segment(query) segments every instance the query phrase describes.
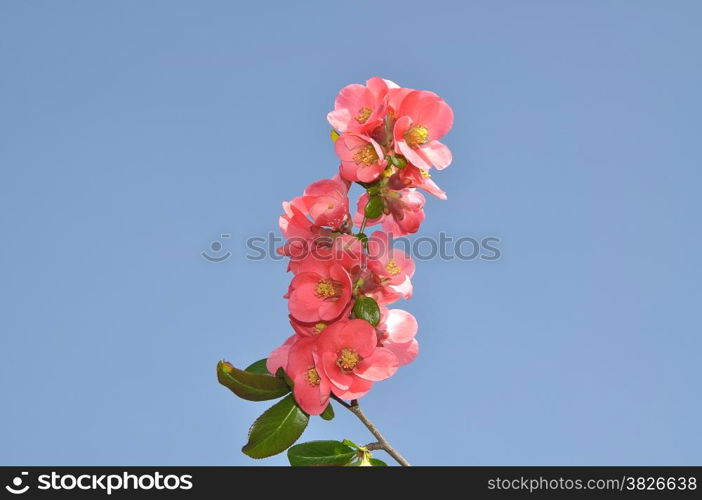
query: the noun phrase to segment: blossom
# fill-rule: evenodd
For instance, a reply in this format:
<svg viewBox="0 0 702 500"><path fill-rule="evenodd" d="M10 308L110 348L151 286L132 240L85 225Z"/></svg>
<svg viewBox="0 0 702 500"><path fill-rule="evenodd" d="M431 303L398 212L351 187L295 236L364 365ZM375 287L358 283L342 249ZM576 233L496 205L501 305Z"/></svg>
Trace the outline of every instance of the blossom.
<svg viewBox="0 0 702 500"><path fill-rule="evenodd" d="M326 236L321 236L308 243L305 254L291 256L288 269L296 274L318 270L320 265L327 266L334 262L339 264L351 273L359 266L365 258L362 244L358 238L349 234L336 234L332 233Z"/></svg>
<svg viewBox="0 0 702 500"><path fill-rule="evenodd" d="M266 365L267 369L271 374L275 374L281 368L285 369L287 365L289 352L291 347L297 339L296 335L292 335L280 346L273 351L269 355L266 361Z"/></svg>
<svg viewBox="0 0 702 500"><path fill-rule="evenodd" d="M345 180L353 182L371 182L376 180L385 168L387 163L384 157L384 152L378 143L373 139L367 136L351 133L343 133L335 143L335 150L341 161L340 174Z"/></svg>
<svg viewBox="0 0 702 500"><path fill-rule="evenodd" d="M371 389L373 382L386 379L393 375L399 366L398 360L394 353L389 349L377 346L378 338L374 327L366 321L361 319L355 319L343 322L338 322L328 327L321 333L317 342L317 355L323 371L330 382L331 391L338 397L345 399L356 399L364 395Z"/></svg>
<svg viewBox="0 0 702 500"><path fill-rule="evenodd" d="M446 193L432 180L429 172L425 169L417 167L411 164L407 164L404 168L398 170L389 178L388 187L396 190L400 190L408 187L419 188L443 200L447 199Z"/></svg>
<svg viewBox="0 0 702 500"><path fill-rule="evenodd" d="M349 212L348 189L347 185L338 178L320 180L308 186L300 199L299 205L304 207L306 214L310 216L315 225L320 226L327 226L334 230L342 228L349 217L348 212Z"/></svg>
<svg viewBox="0 0 702 500"><path fill-rule="evenodd" d="M376 329L378 337L378 345L386 348L392 351L397 358L400 366L405 365L411 362L417 357L419 346L415 338L418 328L417 320L410 313L400 309L388 309L381 306L381 319Z"/></svg>
<svg viewBox="0 0 702 500"><path fill-rule="evenodd" d="M369 256L368 261L368 268L373 274L373 283L377 286L373 288L364 288L363 292L374 297L379 304L389 304L401 298L408 299L412 296L413 290L411 280L415 270L415 265L411 258L400 249L392 248L387 233L376 231L371 236L368 241Z"/></svg>
<svg viewBox="0 0 702 500"><path fill-rule="evenodd" d="M396 152L404 155L407 160L418 167L427 169L433 166L439 169L447 167L452 162L452 156L448 147L437 140L443 136L450 130L453 122L453 112L446 102L434 93L425 91L413 91L405 96L396 112L397 119L393 128L394 148Z"/></svg>
<svg viewBox="0 0 702 500"><path fill-rule="evenodd" d="M330 383L323 371L318 369L315 362L315 352L317 347L316 338L298 338L296 342L290 347L286 372L293 382L293 396L301 408L310 415L319 415L326 409L330 395Z"/></svg>
<svg viewBox="0 0 702 500"><path fill-rule="evenodd" d="M293 259L300 259L309 253L311 247L319 240L329 238L331 230L320 227L313 223L307 216L307 209L299 196L290 202L282 202L284 212L279 218L279 226L283 234L287 240L283 246L277 249L278 254L289 256Z"/></svg>
<svg viewBox="0 0 702 500"><path fill-rule="evenodd" d="M333 321L339 317L351 307L352 284L349 274L340 264L332 261L317 261L310 265L310 270L296 274L290 284L287 296L290 315L298 321L305 323L314 323L322 321Z"/></svg>
<svg viewBox="0 0 702 500"><path fill-rule="evenodd" d="M381 90L382 85L377 80L373 80L370 87L359 84L352 84L345 87L339 92L335 100L334 110L327 115L327 119L333 128L339 132L369 132L382 123L385 113L384 94Z"/></svg>
<svg viewBox="0 0 702 500"><path fill-rule="evenodd" d="M307 323L296 320L295 318L289 315L290 324L296 333L297 334L302 337L315 337L320 334L323 330L329 326L330 322L322 321Z"/></svg>
<svg viewBox="0 0 702 500"><path fill-rule="evenodd" d="M370 226L380 223L385 231L390 232L397 236L405 235L417 232L425 218L424 205L426 201L423 195L414 188L406 188L398 190L384 189L380 194L383 198L385 207L383 215L377 218L367 220L365 225ZM360 226L364 217L365 208L370 196L366 193L359 198L357 205L357 212L354 218L354 224Z"/></svg>

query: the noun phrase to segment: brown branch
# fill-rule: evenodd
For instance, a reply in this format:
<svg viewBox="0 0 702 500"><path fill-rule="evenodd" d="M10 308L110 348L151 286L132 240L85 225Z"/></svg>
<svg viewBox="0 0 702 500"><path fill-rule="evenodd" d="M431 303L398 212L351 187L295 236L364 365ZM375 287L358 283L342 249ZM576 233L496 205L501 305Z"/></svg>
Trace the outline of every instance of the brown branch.
<svg viewBox="0 0 702 500"><path fill-rule="evenodd" d="M350 410L364 424L377 440L377 443L371 443L368 447L369 451L373 445L373 449L381 449L385 451L402 466L410 466L410 463L398 452L392 447L376 427L363 412L360 407L357 400L353 400L350 405L347 403L343 402L343 406ZM341 400L335 397L333 398L339 402L341 402Z"/></svg>

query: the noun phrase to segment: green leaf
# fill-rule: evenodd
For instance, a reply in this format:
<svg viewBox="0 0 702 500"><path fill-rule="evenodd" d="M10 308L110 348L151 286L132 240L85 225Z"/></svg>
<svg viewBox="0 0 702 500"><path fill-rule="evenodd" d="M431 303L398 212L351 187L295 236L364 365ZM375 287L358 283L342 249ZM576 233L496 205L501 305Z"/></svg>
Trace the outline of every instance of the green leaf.
<svg viewBox="0 0 702 500"><path fill-rule="evenodd" d="M379 459L374 458L370 458L369 460L372 467L373 466L375 467L380 466L387 466L387 463Z"/></svg>
<svg viewBox="0 0 702 500"><path fill-rule="evenodd" d="M279 379L270 375L266 375L240 370L236 368L230 363L226 361L220 361L217 366L217 377L219 382L240 397L247 400L254 401L261 401L275 399L288 393L291 390L284 380Z"/></svg>
<svg viewBox="0 0 702 500"><path fill-rule="evenodd" d="M328 440L313 441L296 445L290 448L287 453L289 461L292 466L343 466L349 464L357 455L355 450L338 441Z"/></svg>
<svg viewBox="0 0 702 500"><path fill-rule="evenodd" d="M332 405L330 401L327 406L326 408L320 415L321 418L328 421L332 420L335 416L334 410Z"/></svg>
<svg viewBox="0 0 702 500"><path fill-rule="evenodd" d="M384 206L384 202L383 198L379 195L370 196L369 200L366 205L364 210L364 214L367 218L371 219L375 219L379 217L383 214Z"/></svg>
<svg viewBox="0 0 702 500"><path fill-rule="evenodd" d="M242 448L242 452L253 458L266 458L280 453L292 445L304 431L308 423L309 416L298 407L292 395L288 395L263 413L253 424L249 430L248 443Z"/></svg>
<svg viewBox="0 0 702 500"><path fill-rule="evenodd" d="M375 467L382 466L387 466L387 464L381 460L364 456L363 458L354 462L347 464L347 466Z"/></svg>
<svg viewBox="0 0 702 500"><path fill-rule="evenodd" d="M289 387L292 388L294 384L293 383L293 382L288 376L285 372L285 370L281 367L279 367L275 375L278 379L284 380Z"/></svg>
<svg viewBox="0 0 702 500"><path fill-rule="evenodd" d="M372 297L362 296L357 298L353 308L356 317L367 321L374 326L377 326L380 320L380 310L376 301Z"/></svg>
<svg viewBox="0 0 702 500"><path fill-rule="evenodd" d="M255 362L248 366L245 370L247 372L260 374L271 375L266 366L267 359L264 358Z"/></svg>
<svg viewBox="0 0 702 500"><path fill-rule="evenodd" d="M406 159L401 155L389 155L388 159L392 165L400 169L406 167L407 163Z"/></svg>
<svg viewBox="0 0 702 500"><path fill-rule="evenodd" d="M357 450L358 448L359 450L359 446L355 444L355 443L348 439L344 439L342 443L343 444Z"/></svg>

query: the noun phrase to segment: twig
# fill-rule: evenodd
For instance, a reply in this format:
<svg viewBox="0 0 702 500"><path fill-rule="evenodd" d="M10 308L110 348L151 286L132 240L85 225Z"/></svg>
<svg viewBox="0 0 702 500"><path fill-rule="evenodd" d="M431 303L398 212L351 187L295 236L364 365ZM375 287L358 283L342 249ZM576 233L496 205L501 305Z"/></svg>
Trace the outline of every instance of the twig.
<svg viewBox="0 0 702 500"><path fill-rule="evenodd" d="M410 463L398 452L392 447L376 427L363 412L360 407L357 400L354 400L349 404L333 395L334 399L355 414L358 419L364 424L377 440L377 443L372 443L367 446L368 450L375 449L381 449L385 451L402 466L410 466Z"/></svg>

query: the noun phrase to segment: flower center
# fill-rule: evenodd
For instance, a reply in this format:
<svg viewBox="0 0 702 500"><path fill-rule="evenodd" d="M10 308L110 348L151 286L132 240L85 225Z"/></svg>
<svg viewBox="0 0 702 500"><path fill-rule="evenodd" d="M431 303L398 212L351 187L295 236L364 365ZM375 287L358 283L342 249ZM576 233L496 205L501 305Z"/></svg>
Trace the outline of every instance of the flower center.
<svg viewBox="0 0 702 500"><path fill-rule="evenodd" d="M365 124L367 120L368 120L372 113L371 109L367 107L363 107L358 110L358 114L356 115L355 120L360 124Z"/></svg>
<svg viewBox="0 0 702 500"><path fill-rule="evenodd" d="M337 289L333 281L328 279L322 279L317 283L315 291L317 295L322 298L328 298L333 297L337 295Z"/></svg>
<svg viewBox="0 0 702 500"><path fill-rule="evenodd" d="M314 328L314 332L318 334L322 332L327 326L327 323L323 322L319 322L315 324Z"/></svg>
<svg viewBox="0 0 702 500"><path fill-rule="evenodd" d="M377 162L379 158L375 149L372 144L367 144L356 151L353 157L354 162L358 165L363 165L368 166Z"/></svg>
<svg viewBox="0 0 702 500"><path fill-rule="evenodd" d="M314 367L310 367L305 375L305 378L310 385L312 386L316 386L320 384L320 379L319 375L317 371Z"/></svg>
<svg viewBox="0 0 702 500"><path fill-rule="evenodd" d="M392 275L396 275L400 273L401 272L401 268L400 267L394 259L392 259L387 262L385 269Z"/></svg>
<svg viewBox="0 0 702 500"><path fill-rule="evenodd" d="M421 168L419 168L420 175L424 178L430 178L431 176L428 171L428 170Z"/></svg>
<svg viewBox="0 0 702 500"><path fill-rule="evenodd" d="M339 354L335 364L340 368L342 372L347 373L353 371L358 364L362 360L358 353L354 350L346 348L343 348Z"/></svg>
<svg viewBox="0 0 702 500"><path fill-rule="evenodd" d="M429 132L427 128L421 125L414 125L407 130L404 135L405 142L412 148L425 144L427 141Z"/></svg>

